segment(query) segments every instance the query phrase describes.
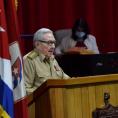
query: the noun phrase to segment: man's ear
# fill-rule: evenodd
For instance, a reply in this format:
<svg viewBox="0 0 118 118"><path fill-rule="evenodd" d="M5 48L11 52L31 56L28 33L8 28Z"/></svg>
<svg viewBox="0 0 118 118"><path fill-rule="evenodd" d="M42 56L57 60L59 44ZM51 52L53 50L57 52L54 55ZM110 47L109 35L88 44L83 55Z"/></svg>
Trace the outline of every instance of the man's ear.
<svg viewBox="0 0 118 118"><path fill-rule="evenodd" d="M34 47L36 47L40 45L38 41L34 41L33 44L34 42Z"/></svg>

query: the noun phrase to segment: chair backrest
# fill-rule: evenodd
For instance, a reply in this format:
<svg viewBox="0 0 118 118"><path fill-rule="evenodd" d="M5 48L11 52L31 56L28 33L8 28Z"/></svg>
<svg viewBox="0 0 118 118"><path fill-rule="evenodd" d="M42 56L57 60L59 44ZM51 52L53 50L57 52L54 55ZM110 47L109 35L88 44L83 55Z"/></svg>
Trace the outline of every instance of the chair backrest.
<svg viewBox="0 0 118 118"><path fill-rule="evenodd" d="M72 30L70 29L61 29L54 32L54 33L56 40L57 43L56 44L57 47L61 42L63 38L67 36L71 36L72 32Z"/></svg>
<svg viewBox="0 0 118 118"><path fill-rule="evenodd" d="M92 117L93 118L118 118L118 107L115 107L110 104L109 103L110 94L106 93L104 94L104 98L105 106L102 108L95 108L97 109L93 112Z"/></svg>
<svg viewBox="0 0 118 118"><path fill-rule="evenodd" d="M110 104L108 106L102 109L103 108L99 109L101 108L97 108L95 112L93 112L93 118L118 118L118 107L115 107Z"/></svg>

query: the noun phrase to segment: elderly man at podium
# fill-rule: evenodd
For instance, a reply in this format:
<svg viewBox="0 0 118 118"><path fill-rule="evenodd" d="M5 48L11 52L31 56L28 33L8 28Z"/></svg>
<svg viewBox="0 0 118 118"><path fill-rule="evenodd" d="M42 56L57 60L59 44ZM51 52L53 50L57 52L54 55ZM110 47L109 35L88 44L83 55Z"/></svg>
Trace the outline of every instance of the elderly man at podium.
<svg viewBox="0 0 118 118"><path fill-rule="evenodd" d="M69 78L69 76L65 74L58 64L53 54L55 47L55 39L53 35L53 33L50 29L44 28L40 28L34 35L33 41L34 49L35 50L33 50L24 56L24 72L25 84L27 93L30 93L37 89L40 85L48 79L65 79Z"/></svg>

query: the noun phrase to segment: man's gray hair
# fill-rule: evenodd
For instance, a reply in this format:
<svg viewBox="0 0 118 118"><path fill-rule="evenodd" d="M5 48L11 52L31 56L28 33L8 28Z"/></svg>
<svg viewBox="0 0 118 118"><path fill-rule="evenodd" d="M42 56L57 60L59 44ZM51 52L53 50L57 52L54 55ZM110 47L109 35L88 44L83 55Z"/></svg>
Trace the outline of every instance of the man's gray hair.
<svg viewBox="0 0 118 118"><path fill-rule="evenodd" d="M53 33L50 29L46 28L42 28L37 31L36 32L34 35L33 41L34 39L34 41L39 40L43 40L43 35L46 33Z"/></svg>

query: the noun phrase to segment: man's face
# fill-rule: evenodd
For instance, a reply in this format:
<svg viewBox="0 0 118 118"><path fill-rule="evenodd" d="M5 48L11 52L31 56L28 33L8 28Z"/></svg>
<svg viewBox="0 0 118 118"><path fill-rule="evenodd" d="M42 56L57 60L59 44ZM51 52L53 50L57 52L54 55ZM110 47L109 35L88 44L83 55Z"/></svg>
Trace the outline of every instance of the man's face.
<svg viewBox="0 0 118 118"><path fill-rule="evenodd" d="M35 42L39 44L37 45L35 45L37 50L38 50L45 55L45 56L50 57L53 55L55 47L55 39L52 33L46 33L43 35L43 39L41 41L37 41Z"/></svg>

